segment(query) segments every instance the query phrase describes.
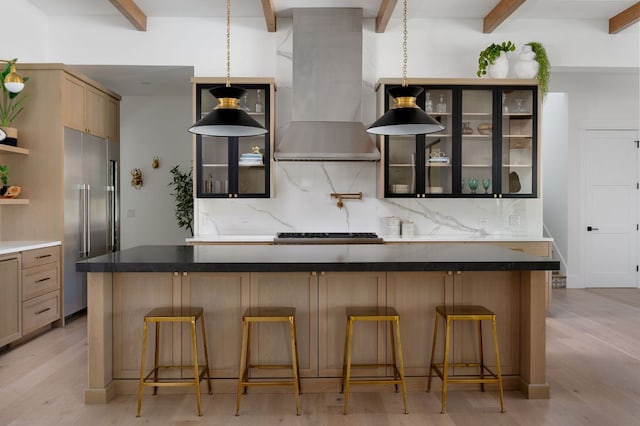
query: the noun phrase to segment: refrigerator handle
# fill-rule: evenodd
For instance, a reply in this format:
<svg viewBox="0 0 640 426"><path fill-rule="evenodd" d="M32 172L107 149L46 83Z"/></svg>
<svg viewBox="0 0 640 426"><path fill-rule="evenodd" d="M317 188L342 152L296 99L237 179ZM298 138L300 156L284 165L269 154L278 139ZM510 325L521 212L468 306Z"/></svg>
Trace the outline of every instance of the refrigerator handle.
<svg viewBox="0 0 640 426"><path fill-rule="evenodd" d="M89 184L87 184L86 187L86 232L87 248L86 253L87 257L91 251L91 209L90 205L91 195L90 197L91 188Z"/></svg>
<svg viewBox="0 0 640 426"><path fill-rule="evenodd" d="M80 208L80 236L81 240L80 247L80 257L84 257L84 255L86 248L85 223L85 202L84 185L79 183L78 188L79 192Z"/></svg>

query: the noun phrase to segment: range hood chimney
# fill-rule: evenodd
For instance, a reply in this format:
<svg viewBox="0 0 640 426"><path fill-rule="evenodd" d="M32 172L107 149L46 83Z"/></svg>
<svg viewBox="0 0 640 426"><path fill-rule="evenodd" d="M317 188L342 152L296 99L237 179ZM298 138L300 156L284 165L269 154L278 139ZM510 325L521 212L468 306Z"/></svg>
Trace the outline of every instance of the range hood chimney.
<svg viewBox="0 0 640 426"><path fill-rule="evenodd" d="M362 81L362 9L350 8L305 8L293 10L293 86L292 121L287 126L274 154L277 161L376 161L380 159L380 154L371 136L365 131L361 115Z"/></svg>

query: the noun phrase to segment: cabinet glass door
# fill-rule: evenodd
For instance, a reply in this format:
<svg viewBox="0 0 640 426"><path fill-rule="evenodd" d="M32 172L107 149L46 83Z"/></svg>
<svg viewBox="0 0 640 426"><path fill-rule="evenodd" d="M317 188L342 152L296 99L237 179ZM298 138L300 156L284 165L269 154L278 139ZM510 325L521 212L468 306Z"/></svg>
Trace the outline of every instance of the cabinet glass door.
<svg viewBox="0 0 640 426"><path fill-rule="evenodd" d="M269 187L270 165L270 137L268 133L266 135L247 137L221 137L197 136L197 197L268 197L270 193ZM239 104L250 116L270 130L269 113L269 85L257 84L242 85L247 93L240 99ZM210 94L209 90L220 84L199 84L197 94L197 108L201 118L207 115L218 103L217 99Z"/></svg>
<svg viewBox="0 0 640 426"><path fill-rule="evenodd" d="M416 137L412 135L406 136L391 136L387 137L388 155L387 153L388 164L387 193L392 196L396 195L403 196L416 193Z"/></svg>
<svg viewBox="0 0 640 426"><path fill-rule="evenodd" d="M424 174L424 193L429 195L436 194L452 194L452 156L453 152L452 135L453 125L452 116L453 105L452 90L428 88L425 92L425 111L437 120L443 125L444 130L424 136L425 151Z"/></svg>
<svg viewBox="0 0 640 426"><path fill-rule="evenodd" d="M470 195L493 194L495 190L493 179L493 136L494 132L493 125L494 120L493 93L492 89L470 89L462 91L462 117L461 140L461 194Z"/></svg>
<svg viewBox="0 0 640 426"><path fill-rule="evenodd" d="M504 88L501 95L502 102L501 169L502 194L530 196L535 193L535 141L536 137L535 132L536 127L534 111L537 101L532 89L514 89Z"/></svg>

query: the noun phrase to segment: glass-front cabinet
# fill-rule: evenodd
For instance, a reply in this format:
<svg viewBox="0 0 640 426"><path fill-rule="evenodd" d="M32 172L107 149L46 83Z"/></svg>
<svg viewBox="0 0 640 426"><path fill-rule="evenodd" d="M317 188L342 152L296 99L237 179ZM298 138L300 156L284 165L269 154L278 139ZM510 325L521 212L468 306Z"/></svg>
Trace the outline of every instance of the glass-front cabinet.
<svg viewBox="0 0 640 426"><path fill-rule="evenodd" d="M274 85L273 80L239 79L232 79L232 86L238 86L246 89L246 95L240 99L240 105L250 116L263 125L269 131L265 135L246 137L216 137L196 135L196 167L195 174L196 194L198 198L269 198L272 192L271 165L273 142L273 109ZM211 88L225 84L225 79L195 78L195 112L197 119L206 115L219 103L209 91Z"/></svg>
<svg viewBox="0 0 640 426"><path fill-rule="evenodd" d="M439 197L537 197L537 169L538 87L535 81L525 80L528 84L512 84L523 80L508 80L509 84L501 84L496 80L425 80L419 84L411 80L410 84L423 87L424 91L417 99L417 104L443 125L444 131L425 135L381 137L381 145L384 152L382 187L378 195L385 197ZM383 102L385 110L393 105L393 99L387 95L385 90L398 84L381 83L378 90L384 90Z"/></svg>

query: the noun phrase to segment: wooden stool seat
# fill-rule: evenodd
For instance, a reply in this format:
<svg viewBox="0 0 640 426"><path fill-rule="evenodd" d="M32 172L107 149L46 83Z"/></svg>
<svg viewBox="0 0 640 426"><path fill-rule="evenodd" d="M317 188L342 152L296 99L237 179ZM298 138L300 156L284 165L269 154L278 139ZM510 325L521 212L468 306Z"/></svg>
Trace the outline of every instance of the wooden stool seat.
<svg viewBox="0 0 640 426"><path fill-rule="evenodd" d="M428 393L431 387L432 373L435 372L442 380L442 402L441 413L445 412L448 383L467 383L480 384L484 393L484 384L498 384L501 412L504 412L503 388L497 337L496 314L483 306L475 305L443 306L436 306L436 313L427 390ZM449 362L451 325L453 321L478 321L479 362ZM482 332L482 324L484 320L491 321L496 367L495 373L484 364L484 358ZM443 362L439 363L434 362L439 320L441 316L445 321L445 340ZM452 367L474 367L479 368L479 375L452 376L448 370Z"/></svg>
<svg viewBox="0 0 640 426"><path fill-rule="evenodd" d="M144 387L154 387L153 395L157 395L158 387L193 386L195 389L198 415L202 416L200 389L200 381L207 378L208 393L212 394L205 326L204 311L202 307L185 307L179 308L163 307L151 310L144 317L141 363L136 417L140 417L141 407ZM160 326L162 322L175 323L190 323L190 329L192 348L193 365L159 365ZM148 323L155 323L155 352L153 369L145 376L145 366ZM192 368L194 377L189 379L179 378L159 378L159 371L169 369L185 369ZM201 324L202 340L205 362L204 364L199 364L198 360L196 326L198 319Z"/></svg>
<svg viewBox="0 0 640 426"><path fill-rule="evenodd" d="M292 307L261 307L247 309L243 315L243 326L242 343L237 393L236 416L239 415L241 395L247 392L248 386L293 386L294 396L296 408L296 414L300 416L300 401L299 396L301 392L297 344L295 324L295 315L296 309ZM251 338L252 326L254 322L261 323L269 323L280 322L289 324L290 338L290 344L292 363L285 365L277 365L255 364L251 363ZM292 379L286 379L248 378L250 369L292 369Z"/></svg>
<svg viewBox="0 0 640 426"><path fill-rule="evenodd" d="M347 414L349 398L350 386L354 384L394 384L397 392L400 384L402 393L404 413L408 414L406 394L406 388L401 344L398 312L393 307L355 307L346 309L347 318L343 364L343 373L341 383L341 393L344 392L344 403L343 414ZM392 363L370 364L352 364L352 347L354 324L358 321L364 321L389 322L390 339L392 358ZM352 379L351 374L352 368L378 368L381 367L389 367L393 369L393 378L388 377L371 379L364 378Z"/></svg>

